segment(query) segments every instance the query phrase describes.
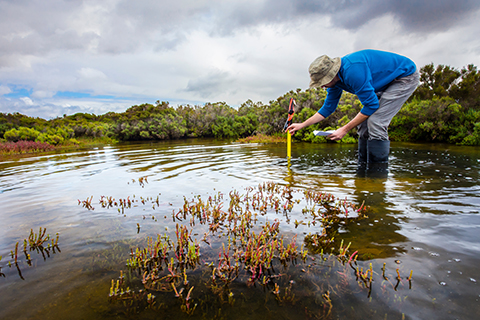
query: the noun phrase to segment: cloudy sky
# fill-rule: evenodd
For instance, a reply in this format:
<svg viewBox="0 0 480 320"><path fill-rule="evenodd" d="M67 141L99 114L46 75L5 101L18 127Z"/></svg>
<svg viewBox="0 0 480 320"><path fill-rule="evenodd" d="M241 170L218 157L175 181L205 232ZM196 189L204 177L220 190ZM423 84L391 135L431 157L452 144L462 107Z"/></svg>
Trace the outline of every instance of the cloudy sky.
<svg viewBox="0 0 480 320"><path fill-rule="evenodd" d="M291 90L309 87L308 66L318 55L341 56L360 49L370 48L400 53L413 59L419 68L429 63L448 65L459 69L469 64L480 66L480 22L480 0L202 0L0 0L0 112L18 112L47 119L77 112L101 114L111 111L120 112L135 104L169 101L172 106L223 101L234 107L249 99L266 103Z"/></svg>

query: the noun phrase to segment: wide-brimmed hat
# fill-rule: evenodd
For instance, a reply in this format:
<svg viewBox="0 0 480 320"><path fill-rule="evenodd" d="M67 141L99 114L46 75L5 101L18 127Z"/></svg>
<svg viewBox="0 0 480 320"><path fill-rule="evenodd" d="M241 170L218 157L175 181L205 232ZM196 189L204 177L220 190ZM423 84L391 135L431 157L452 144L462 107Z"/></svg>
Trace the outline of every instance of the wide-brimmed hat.
<svg viewBox="0 0 480 320"><path fill-rule="evenodd" d="M311 78L310 84L310 88L315 87L320 87L325 85L332 81L337 74L340 68L341 64L341 58L337 57L332 59L326 55L322 55L314 60L309 67L310 78Z"/></svg>

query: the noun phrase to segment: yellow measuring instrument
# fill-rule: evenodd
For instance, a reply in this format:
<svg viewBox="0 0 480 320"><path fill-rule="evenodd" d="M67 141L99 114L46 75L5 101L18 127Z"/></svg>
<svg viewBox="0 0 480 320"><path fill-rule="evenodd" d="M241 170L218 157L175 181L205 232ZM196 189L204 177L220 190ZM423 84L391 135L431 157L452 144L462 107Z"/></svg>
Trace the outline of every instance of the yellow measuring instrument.
<svg viewBox="0 0 480 320"><path fill-rule="evenodd" d="M296 106L296 102L295 99L291 98L289 103L288 116L287 120L284 126L283 130L286 131L286 130L292 123L293 116L295 112L294 106ZM291 158L291 135L287 130L287 157L290 158Z"/></svg>

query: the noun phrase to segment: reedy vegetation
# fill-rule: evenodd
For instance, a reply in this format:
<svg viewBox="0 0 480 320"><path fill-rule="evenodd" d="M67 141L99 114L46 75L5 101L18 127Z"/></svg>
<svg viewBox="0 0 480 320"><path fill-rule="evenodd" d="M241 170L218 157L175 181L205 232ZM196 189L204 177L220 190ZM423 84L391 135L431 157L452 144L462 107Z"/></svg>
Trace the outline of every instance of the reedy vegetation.
<svg viewBox="0 0 480 320"><path fill-rule="evenodd" d="M211 137L223 139L237 139L255 135L281 135L291 97L295 98L298 106L293 122L304 121L320 109L326 97L326 92L322 89L297 90L289 92L265 105L260 102L247 101L237 108L231 107L224 102L208 103L202 106L181 105L176 108L170 106L168 102L158 101L154 104L135 105L121 113L110 112L102 115L79 113L50 120L25 116L18 113L10 114L0 113L0 135L6 142L31 141L47 143L52 145L79 144L78 139L89 139L106 141L161 140L194 137ZM394 141L411 141L444 142L465 145L480 145L480 74L474 64L460 70L439 64L436 68L432 63L421 68L421 84L390 125L390 138ZM344 93L336 111L326 120L297 132L294 139L313 142L328 142L324 137L315 137L312 132L316 130L335 129L348 123L361 109L361 103L355 95ZM343 143L356 143L356 135L354 129L339 142Z"/></svg>

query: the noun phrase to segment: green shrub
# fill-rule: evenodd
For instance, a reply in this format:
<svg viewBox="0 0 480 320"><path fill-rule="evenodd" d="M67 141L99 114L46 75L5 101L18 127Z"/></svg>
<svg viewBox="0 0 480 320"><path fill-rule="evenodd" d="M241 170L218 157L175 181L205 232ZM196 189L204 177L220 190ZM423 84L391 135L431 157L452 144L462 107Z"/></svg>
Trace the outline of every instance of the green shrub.
<svg viewBox="0 0 480 320"><path fill-rule="evenodd" d="M5 139L9 141L16 142L21 140L26 141L35 141L35 139L39 136L40 132L32 128L22 127L21 127L17 129L14 128L5 132L4 137Z"/></svg>

